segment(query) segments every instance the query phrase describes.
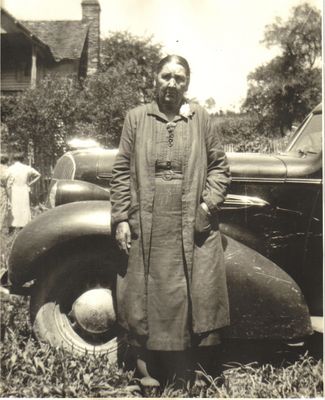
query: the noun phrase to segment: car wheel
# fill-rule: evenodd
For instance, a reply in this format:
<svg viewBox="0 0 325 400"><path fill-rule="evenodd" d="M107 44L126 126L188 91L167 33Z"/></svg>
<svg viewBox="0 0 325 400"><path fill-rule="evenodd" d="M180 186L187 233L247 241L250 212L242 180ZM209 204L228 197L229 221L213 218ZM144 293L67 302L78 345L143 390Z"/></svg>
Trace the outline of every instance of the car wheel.
<svg viewBox="0 0 325 400"><path fill-rule="evenodd" d="M115 286L115 270L113 265L109 265L107 250L95 249L67 253L64 257L52 257L50 265L47 265L46 272L38 279L31 296L30 306L31 318L34 334L38 340L47 342L54 346L63 347L71 353L82 354L86 352L94 354L102 353L111 354L112 361L116 360L118 351L123 346L123 342L118 338L121 334L116 321L114 290Z"/></svg>

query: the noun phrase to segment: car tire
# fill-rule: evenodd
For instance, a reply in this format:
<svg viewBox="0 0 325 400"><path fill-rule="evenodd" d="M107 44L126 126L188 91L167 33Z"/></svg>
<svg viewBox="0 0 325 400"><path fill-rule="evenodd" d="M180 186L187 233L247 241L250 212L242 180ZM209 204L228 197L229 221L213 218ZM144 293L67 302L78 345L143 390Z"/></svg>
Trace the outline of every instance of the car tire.
<svg viewBox="0 0 325 400"><path fill-rule="evenodd" d="M81 332L79 326L75 327L75 322L71 322L71 312L75 301L86 291L100 288L114 294L116 269L109 257L107 249L96 248L86 249L70 252L65 252L65 255L52 257L41 277L37 281L33 289L30 302L30 313L34 334L39 341L46 342L55 347L61 347L74 354L79 355L87 352L93 354L109 354L111 361L116 361L121 355L125 349L125 345L122 339L121 331L118 326L117 322L113 323L108 332L103 335L96 335L95 339ZM115 309L115 300L113 294L113 303Z"/></svg>

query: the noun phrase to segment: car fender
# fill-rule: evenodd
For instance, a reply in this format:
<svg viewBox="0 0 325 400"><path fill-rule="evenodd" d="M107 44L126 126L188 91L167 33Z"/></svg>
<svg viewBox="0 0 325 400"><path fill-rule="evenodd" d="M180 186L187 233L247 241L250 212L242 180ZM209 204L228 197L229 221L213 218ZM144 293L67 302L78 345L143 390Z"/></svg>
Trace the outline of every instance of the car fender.
<svg viewBox="0 0 325 400"><path fill-rule="evenodd" d="M229 237L223 235L223 241L225 249L225 259L229 296L231 325L223 330L225 338L243 338L247 339L266 338L292 338L303 337L312 333L308 309L300 289L290 276L274 263L256 251ZM111 240L110 215L110 204L107 200L71 203L57 207L42 214L29 223L18 235L13 245L9 260L9 280L13 286L18 286L37 278L42 273L46 273L47 264L53 267L53 263L47 263L45 258L54 256L70 249L72 244L77 243L77 247L87 244L91 250L93 245L106 246L108 257L117 259L116 248Z"/></svg>
<svg viewBox="0 0 325 400"><path fill-rule="evenodd" d="M255 232L250 230L245 227L233 222L228 222L224 223L222 221L219 225L221 234L225 235L251 248L260 253L265 254L265 239L260 236L258 237Z"/></svg>
<svg viewBox="0 0 325 400"><path fill-rule="evenodd" d="M75 202L59 206L45 212L34 219L21 230L14 241L10 254L8 264L8 273L10 283L14 286L18 286L37 278L39 274L46 269L46 264L43 259L49 254L58 253L65 247L69 248L71 244L79 241L83 245L88 244L91 248L91 242L95 239L102 238L108 247L113 247L110 240L111 232L110 220L111 216L110 210L111 206L109 201L83 201L81 202Z"/></svg>
<svg viewBox="0 0 325 400"><path fill-rule="evenodd" d="M73 202L88 201L96 201L94 200L108 201L110 198L110 194L109 190L103 188L95 184L84 181L78 180L57 180L52 186L48 198L47 204L51 206L51 202L56 208L57 206Z"/></svg>
<svg viewBox="0 0 325 400"><path fill-rule="evenodd" d="M303 337L312 334L311 322L308 308L300 289L293 279L277 265L256 251L229 237L224 236L225 248L225 259L230 308L230 326L223 330L224 337L234 339L263 339L267 338L278 339L291 339Z"/></svg>
<svg viewBox="0 0 325 400"><path fill-rule="evenodd" d="M245 224L240 223L243 219L243 212L246 219L247 217L247 213L253 214L270 214L272 208L269 202L260 197L244 195L232 194L227 194L225 201L221 206L222 210L219 227L221 233L236 240L261 253L264 254L265 250L265 238L260 235L256 235L256 233L248 228Z"/></svg>

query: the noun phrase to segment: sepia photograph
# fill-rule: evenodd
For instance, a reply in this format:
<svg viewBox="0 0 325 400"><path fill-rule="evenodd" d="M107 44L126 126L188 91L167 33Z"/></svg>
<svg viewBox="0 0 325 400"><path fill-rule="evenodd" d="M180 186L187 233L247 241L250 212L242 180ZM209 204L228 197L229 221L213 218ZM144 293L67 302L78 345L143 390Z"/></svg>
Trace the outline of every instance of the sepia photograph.
<svg viewBox="0 0 325 400"><path fill-rule="evenodd" d="M0 398L324 398L323 367L323 294L323 115L323 2L319 0L1 0L1 4L0 283Z"/></svg>

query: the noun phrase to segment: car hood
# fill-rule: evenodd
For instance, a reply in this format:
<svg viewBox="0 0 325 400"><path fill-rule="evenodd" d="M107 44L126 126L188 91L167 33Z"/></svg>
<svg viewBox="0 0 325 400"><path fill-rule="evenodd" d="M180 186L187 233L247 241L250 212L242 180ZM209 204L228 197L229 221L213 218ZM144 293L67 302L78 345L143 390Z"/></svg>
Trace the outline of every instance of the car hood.
<svg viewBox="0 0 325 400"><path fill-rule="evenodd" d="M227 157L230 165L231 174L233 178L238 177L248 177L281 178L285 178L287 169L285 164L282 159L275 155L255 153L227 153Z"/></svg>
<svg viewBox="0 0 325 400"><path fill-rule="evenodd" d="M322 162L322 155L309 155L306 157L301 157L291 153L275 154L251 153L227 153L227 157L229 161L232 177L241 179L250 178L282 179L312 176L315 172L321 170ZM100 154L92 152L87 153L73 152L72 154L76 164L78 167L75 179L83 180L87 180L87 174L91 174L98 177L111 176L112 167L117 150L103 150Z"/></svg>
<svg viewBox="0 0 325 400"><path fill-rule="evenodd" d="M231 173L234 179L239 178L265 178L269 179L294 178L308 178L321 174L322 162L322 154L311 154L305 157L300 157L291 153L279 154L244 153L226 153L229 161Z"/></svg>

